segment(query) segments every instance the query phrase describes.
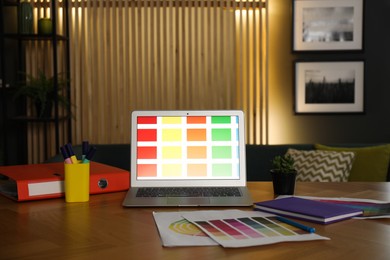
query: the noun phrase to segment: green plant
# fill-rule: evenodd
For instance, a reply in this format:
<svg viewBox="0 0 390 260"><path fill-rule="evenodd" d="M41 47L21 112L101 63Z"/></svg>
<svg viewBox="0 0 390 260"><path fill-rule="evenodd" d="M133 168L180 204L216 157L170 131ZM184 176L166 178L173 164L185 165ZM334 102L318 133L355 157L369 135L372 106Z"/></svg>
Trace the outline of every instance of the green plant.
<svg viewBox="0 0 390 260"><path fill-rule="evenodd" d="M295 172L296 171L294 167L294 160L291 155L287 154L283 156L276 156L272 161L273 170L276 172L287 173Z"/></svg>
<svg viewBox="0 0 390 260"><path fill-rule="evenodd" d="M17 98L21 96L29 97L35 105L37 109L37 117L43 117L46 109L50 109L50 111L57 95L58 100L58 104L68 107L70 105L69 101L62 93L63 88L65 87L68 81L63 76L61 73L57 75L57 88L55 88L54 83L54 77L47 78L43 71L39 71L36 77L29 74L25 74L25 80L20 83L14 95L14 98Z"/></svg>

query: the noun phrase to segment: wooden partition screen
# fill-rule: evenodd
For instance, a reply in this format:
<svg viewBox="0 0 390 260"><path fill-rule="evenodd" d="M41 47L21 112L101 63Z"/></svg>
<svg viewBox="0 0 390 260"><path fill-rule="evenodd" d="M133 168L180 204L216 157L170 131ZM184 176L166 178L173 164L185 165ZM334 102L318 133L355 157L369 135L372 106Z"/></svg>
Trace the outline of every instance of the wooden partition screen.
<svg viewBox="0 0 390 260"><path fill-rule="evenodd" d="M75 119L72 123L72 136L74 144L79 144L84 138L95 144L130 143L130 112L134 110L165 109L242 109L246 114L247 143L268 143L267 124L268 95L267 82L267 26L268 16L267 9L268 1L200 0L69 0L70 20L71 89L72 111Z"/></svg>

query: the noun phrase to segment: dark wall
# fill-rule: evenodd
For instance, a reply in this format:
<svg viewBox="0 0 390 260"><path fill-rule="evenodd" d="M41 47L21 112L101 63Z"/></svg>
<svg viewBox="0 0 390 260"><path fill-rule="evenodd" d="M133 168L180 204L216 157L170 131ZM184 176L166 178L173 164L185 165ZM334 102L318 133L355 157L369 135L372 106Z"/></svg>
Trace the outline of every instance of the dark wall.
<svg viewBox="0 0 390 260"><path fill-rule="evenodd" d="M291 47L292 37L292 0L275 0L270 2L270 85L270 114L269 143L312 143L316 142L331 143L365 143L390 142L390 35L389 31L390 21L390 0L378 0L374 1L366 0L364 4L364 50L358 53L345 52L321 53L293 53ZM309 115L295 114L293 109L294 99L293 69L294 61L299 59L312 60L338 60L363 59L365 63L365 114L345 114Z"/></svg>
<svg viewBox="0 0 390 260"><path fill-rule="evenodd" d="M2 38L0 49L0 77L2 81L2 86L0 90L0 138L0 165L7 164L23 164L27 163L27 149L24 148L27 146L27 136L26 123L12 120L15 116L23 115L25 112L25 102L13 99L14 93L11 88L16 86L18 71L21 71L19 65L18 52L19 54L18 41L14 38ZM17 34L17 24L16 22L17 12L15 7L11 5L3 8L2 18L4 22L3 32Z"/></svg>

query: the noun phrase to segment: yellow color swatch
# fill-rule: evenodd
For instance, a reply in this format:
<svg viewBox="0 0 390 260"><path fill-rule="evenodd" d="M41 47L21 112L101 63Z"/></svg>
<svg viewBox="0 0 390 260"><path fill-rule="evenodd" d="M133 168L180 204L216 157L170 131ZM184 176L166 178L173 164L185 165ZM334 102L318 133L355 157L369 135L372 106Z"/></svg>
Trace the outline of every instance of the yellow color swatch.
<svg viewBox="0 0 390 260"><path fill-rule="evenodd" d="M163 117L162 119L162 123L165 124L181 124L182 122L182 118L180 117Z"/></svg>
<svg viewBox="0 0 390 260"><path fill-rule="evenodd" d="M162 141L181 141L182 139L182 130L180 129L163 129L162 132Z"/></svg>
<svg viewBox="0 0 390 260"><path fill-rule="evenodd" d="M182 157L182 148L179 146L166 146L162 147L162 158L165 159L181 159Z"/></svg>
<svg viewBox="0 0 390 260"><path fill-rule="evenodd" d="M162 175L165 177L180 177L182 174L182 168L181 164L163 164L162 167Z"/></svg>

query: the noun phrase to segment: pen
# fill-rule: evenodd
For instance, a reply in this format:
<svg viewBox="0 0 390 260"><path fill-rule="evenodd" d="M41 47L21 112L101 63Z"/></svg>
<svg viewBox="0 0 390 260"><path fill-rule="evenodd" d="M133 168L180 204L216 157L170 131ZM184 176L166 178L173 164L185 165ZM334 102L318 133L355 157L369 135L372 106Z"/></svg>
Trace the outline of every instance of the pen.
<svg viewBox="0 0 390 260"><path fill-rule="evenodd" d="M74 164L78 163L77 159L74 152L71 144L69 142L67 145L66 143L66 148L69 156L73 164L74 162Z"/></svg>
<svg viewBox="0 0 390 260"><path fill-rule="evenodd" d="M88 152L88 153L82 161L82 163L87 163L91 160L95 153L97 149L96 147L91 147Z"/></svg>
<svg viewBox="0 0 390 260"><path fill-rule="evenodd" d="M65 163L70 164L72 164L72 162L70 158L69 157L68 153L63 145L61 148L60 146L60 150L63 156Z"/></svg>
<svg viewBox="0 0 390 260"><path fill-rule="evenodd" d="M89 150L89 142L87 141L83 141L82 144L82 160L81 158L82 162L85 158Z"/></svg>
<svg viewBox="0 0 390 260"><path fill-rule="evenodd" d="M303 224L296 222L286 218L280 216L276 216L276 219L280 221L290 225L301 229L310 233L314 233L315 232L315 228L303 225Z"/></svg>

